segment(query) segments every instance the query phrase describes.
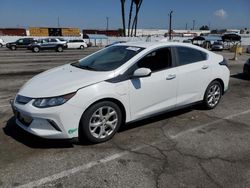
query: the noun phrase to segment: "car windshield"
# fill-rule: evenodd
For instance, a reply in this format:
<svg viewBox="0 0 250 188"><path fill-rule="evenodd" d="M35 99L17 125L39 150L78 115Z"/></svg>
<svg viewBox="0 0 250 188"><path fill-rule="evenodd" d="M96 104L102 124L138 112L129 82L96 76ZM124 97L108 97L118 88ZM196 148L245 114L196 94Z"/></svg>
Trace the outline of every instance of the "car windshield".
<svg viewBox="0 0 250 188"><path fill-rule="evenodd" d="M98 71L109 71L114 70L122 65L133 57L144 49L144 48L137 47L131 46L112 46L110 47L105 49L94 54L75 63L70 64L72 65L83 69Z"/></svg>

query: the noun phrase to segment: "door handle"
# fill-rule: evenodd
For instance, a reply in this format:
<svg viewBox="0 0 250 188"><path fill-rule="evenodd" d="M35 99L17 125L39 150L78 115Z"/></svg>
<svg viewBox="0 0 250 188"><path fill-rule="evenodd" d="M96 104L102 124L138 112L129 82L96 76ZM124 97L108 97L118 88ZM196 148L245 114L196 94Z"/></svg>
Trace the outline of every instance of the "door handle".
<svg viewBox="0 0 250 188"><path fill-rule="evenodd" d="M206 69L209 68L209 65L204 65L203 64L202 69Z"/></svg>
<svg viewBox="0 0 250 188"><path fill-rule="evenodd" d="M177 77L176 76L175 74L169 74L166 79L167 80L171 80Z"/></svg>

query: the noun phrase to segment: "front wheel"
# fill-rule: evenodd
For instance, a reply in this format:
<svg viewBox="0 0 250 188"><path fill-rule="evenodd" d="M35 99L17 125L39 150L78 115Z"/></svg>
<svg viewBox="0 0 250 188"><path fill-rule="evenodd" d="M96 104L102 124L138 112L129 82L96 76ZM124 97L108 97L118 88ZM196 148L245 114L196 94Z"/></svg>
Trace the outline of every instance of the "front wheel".
<svg viewBox="0 0 250 188"><path fill-rule="evenodd" d="M215 81L214 81L210 83L206 90L203 101L203 104L206 109L212 109L216 107L220 101L220 100L222 96L222 87L220 83L221 82Z"/></svg>
<svg viewBox="0 0 250 188"><path fill-rule="evenodd" d="M58 46L56 50L58 52L63 52L63 47L62 46Z"/></svg>
<svg viewBox="0 0 250 188"><path fill-rule="evenodd" d="M84 50L84 46L82 45L81 44L80 49Z"/></svg>
<svg viewBox="0 0 250 188"><path fill-rule="evenodd" d="M0 47L3 47L3 44L0 43Z"/></svg>
<svg viewBox="0 0 250 188"><path fill-rule="evenodd" d="M39 47L34 47L33 50L33 52L38 53L40 51Z"/></svg>
<svg viewBox="0 0 250 188"><path fill-rule="evenodd" d="M16 50L16 46L11 46L11 50Z"/></svg>
<svg viewBox="0 0 250 188"><path fill-rule="evenodd" d="M106 141L112 138L119 128L122 122L122 114L120 109L118 105L112 102L108 101L104 101L95 104L90 107L86 111L82 116L79 129L79 137L80 141L88 141L92 143L98 143Z"/></svg>

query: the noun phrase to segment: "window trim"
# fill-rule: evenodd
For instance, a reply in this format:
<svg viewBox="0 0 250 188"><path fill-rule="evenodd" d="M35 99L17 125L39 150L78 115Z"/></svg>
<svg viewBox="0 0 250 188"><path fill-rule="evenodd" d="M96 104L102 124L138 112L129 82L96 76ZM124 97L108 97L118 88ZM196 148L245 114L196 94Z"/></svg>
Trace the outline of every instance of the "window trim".
<svg viewBox="0 0 250 188"><path fill-rule="evenodd" d="M173 46L174 55L176 60L176 65L177 67L182 66L193 65L191 64L198 63L203 61L207 61L209 56L208 53L202 51L198 49L187 46ZM180 64L179 55L177 49L178 48L186 48L198 51L205 54L206 55L206 59L201 61L196 61L191 63L185 64Z"/></svg>

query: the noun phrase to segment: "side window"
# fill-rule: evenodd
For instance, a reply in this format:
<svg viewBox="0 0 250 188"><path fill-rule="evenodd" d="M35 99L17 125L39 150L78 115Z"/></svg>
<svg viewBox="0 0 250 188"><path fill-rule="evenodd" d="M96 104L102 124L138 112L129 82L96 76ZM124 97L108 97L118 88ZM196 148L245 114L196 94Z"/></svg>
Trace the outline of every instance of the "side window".
<svg viewBox="0 0 250 188"><path fill-rule="evenodd" d="M50 42L57 42L57 40L55 39L51 39Z"/></svg>
<svg viewBox="0 0 250 188"><path fill-rule="evenodd" d="M20 44L24 43L24 40L23 39L20 39L16 42Z"/></svg>
<svg viewBox="0 0 250 188"><path fill-rule="evenodd" d="M137 66L140 68L149 68L153 72L169 68L173 65L172 64L171 52L170 48L164 48L162 49L157 50L153 52L152 52L146 56L137 63Z"/></svg>
<svg viewBox="0 0 250 188"><path fill-rule="evenodd" d="M176 50L177 48L177 53L179 61L179 65L185 65L201 61L207 60L207 54L203 52L192 48L184 47L177 47Z"/></svg>

